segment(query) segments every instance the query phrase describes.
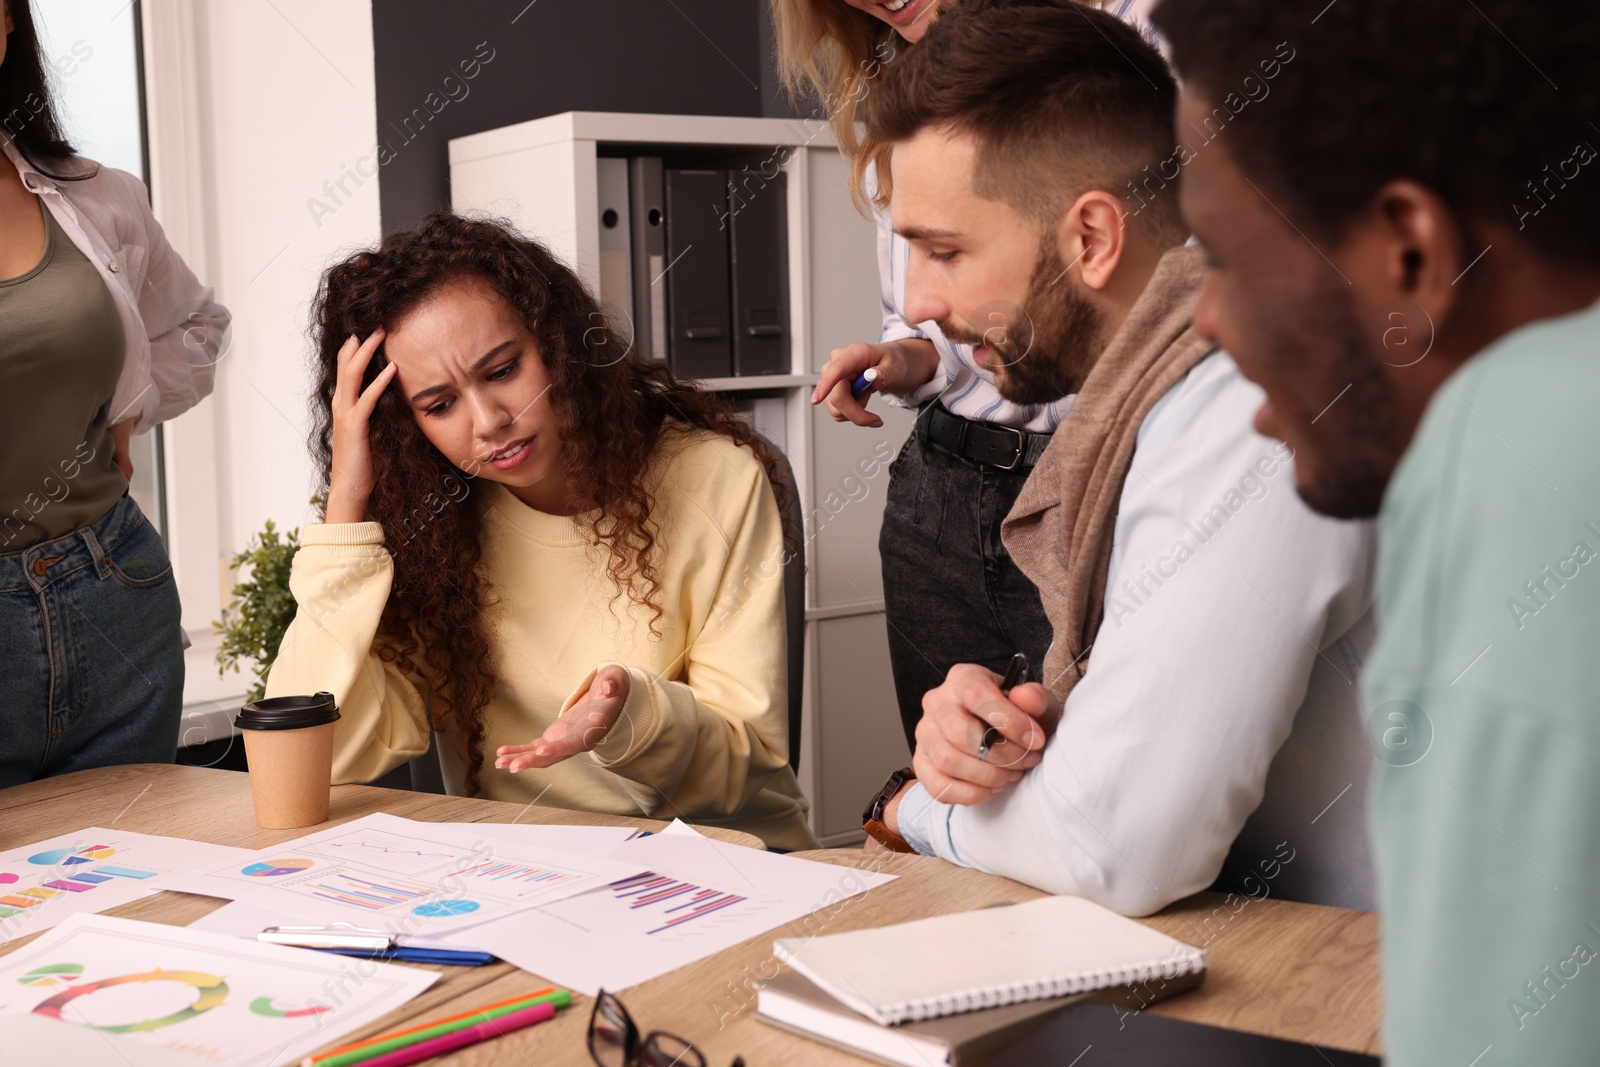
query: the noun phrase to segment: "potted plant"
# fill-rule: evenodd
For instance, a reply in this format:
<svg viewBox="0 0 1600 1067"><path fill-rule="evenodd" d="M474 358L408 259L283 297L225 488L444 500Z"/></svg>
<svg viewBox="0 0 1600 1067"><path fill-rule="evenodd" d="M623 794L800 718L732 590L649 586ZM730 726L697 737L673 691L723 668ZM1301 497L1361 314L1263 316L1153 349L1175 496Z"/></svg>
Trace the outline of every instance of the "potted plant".
<svg viewBox="0 0 1600 1067"><path fill-rule="evenodd" d="M245 699L253 702L264 695L266 678L297 608L289 584L292 560L299 548L298 529L281 536L271 520L229 564L236 571L248 567L248 577L234 585L229 606L213 626L222 636L216 659L220 673L239 668L241 661L253 662L254 682Z"/></svg>

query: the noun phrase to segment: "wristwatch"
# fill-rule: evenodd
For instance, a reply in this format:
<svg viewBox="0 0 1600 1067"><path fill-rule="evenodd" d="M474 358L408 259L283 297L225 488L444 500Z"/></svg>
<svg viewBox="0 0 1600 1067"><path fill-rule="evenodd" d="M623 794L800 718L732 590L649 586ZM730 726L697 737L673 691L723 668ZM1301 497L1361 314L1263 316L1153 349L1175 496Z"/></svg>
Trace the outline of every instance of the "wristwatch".
<svg viewBox="0 0 1600 1067"><path fill-rule="evenodd" d="M915 780L916 776L912 768L906 767L892 773L883 788L869 803L863 815L864 830L871 837L892 851L907 853L916 852L902 836L890 829L883 821L885 807L898 793L907 781Z"/></svg>

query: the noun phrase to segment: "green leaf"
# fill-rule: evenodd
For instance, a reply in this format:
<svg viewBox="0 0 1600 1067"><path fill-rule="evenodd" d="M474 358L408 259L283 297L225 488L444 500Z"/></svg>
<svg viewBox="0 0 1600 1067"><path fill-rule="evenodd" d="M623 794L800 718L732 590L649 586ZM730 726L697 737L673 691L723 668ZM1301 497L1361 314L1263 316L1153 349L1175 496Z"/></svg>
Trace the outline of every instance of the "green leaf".
<svg viewBox="0 0 1600 1067"><path fill-rule="evenodd" d="M292 561L300 546L296 529L281 537L270 519L259 534L252 538L245 550L232 558L229 565L246 577L235 583L228 608L213 626L222 635L216 658L220 675L231 669L238 670L243 662L252 664L253 682L246 699L257 700L264 696L265 682L284 635L298 609L289 587Z"/></svg>

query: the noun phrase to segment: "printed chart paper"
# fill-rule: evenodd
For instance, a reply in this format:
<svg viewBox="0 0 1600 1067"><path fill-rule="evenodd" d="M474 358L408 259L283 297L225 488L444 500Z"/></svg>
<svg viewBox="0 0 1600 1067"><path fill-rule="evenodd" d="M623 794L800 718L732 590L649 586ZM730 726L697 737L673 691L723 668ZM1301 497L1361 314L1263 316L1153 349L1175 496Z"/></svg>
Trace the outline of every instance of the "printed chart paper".
<svg viewBox="0 0 1600 1067"><path fill-rule="evenodd" d="M0 960L0 1030L9 1030L8 1019L26 1014L99 1035L110 1035L163 1048L180 1062L235 1067L275 1067L290 1063L405 1004L436 981L436 972L242 940L162 925L96 915L74 915L49 934ZM97 1063L115 1050L105 1043Z"/></svg>
<svg viewBox="0 0 1600 1067"><path fill-rule="evenodd" d="M640 869L599 855L585 855L549 848L530 848L453 825L418 822L378 813L197 872L164 880L158 887L241 901L314 922L346 921L400 935L434 935L500 918L526 908L571 896L636 873Z"/></svg>
<svg viewBox="0 0 1600 1067"><path fill-rule="evenodd" d="M465 835L471 840L483 835L524 848L551 848L573 853L586 854L604 852L630 839L640 831L630 827L622 827L524 823L485 823L431 823L426 825Z"/></svg>
<svg viewBox="0 0 1600 1067"><path fill-rule="evenodd" d="M28 1013L4 1018L4 1036L6 1052L18 1063L67 1063L88 1064L105 1063L121 1067L193 1067L195 1060L182 1054L145 1043L127 1036L110 1034Z"/></svg>
<svg viewBox="0 0 1600 1067"><path fill-rule="evenodd" d="M232 901L187 925L188 929L256 940L261 932L270 927L303 925L304 921L300 917L272 911L244 901ZM400 944L409 947L479 952L477 946L458 939L419 935L401 937Z"/></svg>
<svg viewBox="0 0 1600 1067"><path fill-rule="evenodd" d="M0 853L0 944L49 929L73 914L100 912L155 893L154 884L167 876L208 867L249 855L248 850L175 838L93 827Z"/></svg>
<svg viewBox="0 0 1600 1067"><path fill-rule="evenodd" d="M456 938L476 945L529 972L586 994L626 989L818 911L844 906L849 898L892 880L893 876L785 856L715 841L676 824L671 830L617 846L606 855L644 872L592 891L457 933Z"/></svg>

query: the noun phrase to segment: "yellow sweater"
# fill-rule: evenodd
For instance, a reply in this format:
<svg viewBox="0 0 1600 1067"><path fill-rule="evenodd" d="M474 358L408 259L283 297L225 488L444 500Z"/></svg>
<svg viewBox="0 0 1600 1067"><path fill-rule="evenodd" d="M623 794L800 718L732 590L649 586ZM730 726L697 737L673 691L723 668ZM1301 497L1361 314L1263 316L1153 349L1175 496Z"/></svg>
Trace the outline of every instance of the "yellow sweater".
<svg viewBox="0 0 1600 1067"><path fill-rule="evenodd" d="M498 484L478 480L466 505L483 507L481 568L498 601L488 612L497 680L485 712L487 726L481 795L498 800L626 815L684 819L751 832L773 846L791 850L819 847L807 824L808 807L788 764L786 661L781 524L772 492L759 460L724 436L692 431L665 434L650 467L662 615L650 635L650 611L622 597L604 571L606 552L589 546L573 519L534 511ZM335 782L366 782L427 751L430 737L424 710L427 681L383 663L371 647L392 581L392 565L378 523L308 525L292 567L291 588L299 607L268 678L268 696L331 691L341 706L333 759ZM492 767L497 746L529 743L586 691L596 670L611 662L627 668L631 685L619 720L596 750L549 767L515 774ZM447 785L460 793L464 768L460 738L441 730Z"/></svg>

